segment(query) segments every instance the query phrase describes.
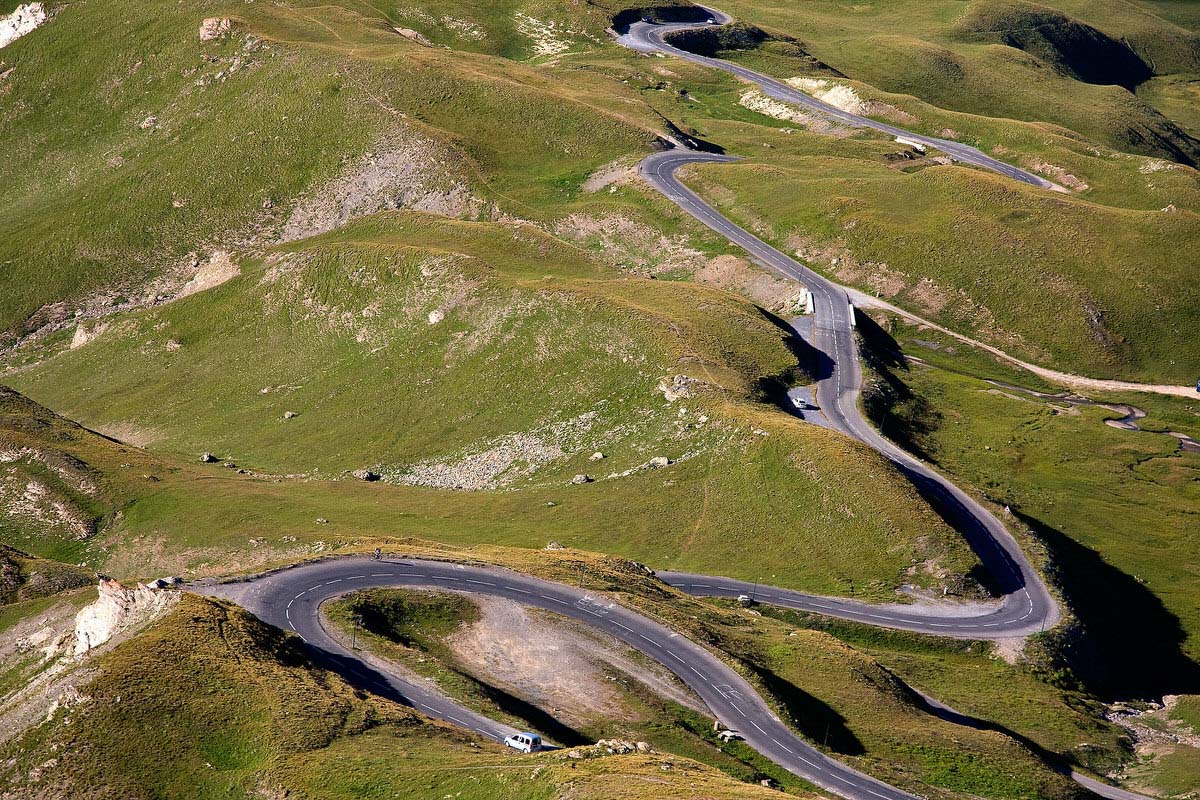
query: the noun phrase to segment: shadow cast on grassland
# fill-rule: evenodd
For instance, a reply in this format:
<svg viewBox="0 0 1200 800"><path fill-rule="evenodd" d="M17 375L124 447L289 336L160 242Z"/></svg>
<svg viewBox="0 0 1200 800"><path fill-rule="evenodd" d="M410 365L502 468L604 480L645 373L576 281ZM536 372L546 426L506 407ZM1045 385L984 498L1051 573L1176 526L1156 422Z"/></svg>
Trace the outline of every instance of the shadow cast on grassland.
<svg viewBox="0 0 1200 800"><path fill-rule="evenodd" d="M900 375L910 370L899 343L866 313L855 313L855 324L863 343L862 352L866 367L875 372L881 380L865 382L862 395L862 404L867 417L887 437L923 460L932 462L936 460L929 447L930 437L942 425L943 415L923 397L911 391Z"/></svg>
<svg viewBox="0 0 1200 800"><path fill-rule="evenodd" d="M760 378L754 386L755 394L763 401L776 406L788 414L795 414L796 410L788 396L788 390L803 377L816 382L833 375L833 361L823 352L814 347L803 338L796 323L792 323L765 309L758 307L759 313L779 330L782 342L797 362L794 367L781 373Z"/></svg>
<svg viewBox="0 0 1200 800"><path fill-rule="evenodd" d="M895 372L908 370L898 343L865 314L859 314L857 323L864 340L864 359L884 378L885 386L878 390L885 395L877 418L867 410L871 421L900 446L925 460L932 459L912 438L911 431L916 428L920 437L931 433L940 423L942 416L921 398L911 392ZM962 534L981 561L965 577L997 598L1022 588L1021 570L1008 553L998 546L987 529L951 494L938 482L902 463L896 463L897 467L943 520ZM794 371L761 379L756 386L758 396L789 414L797 414L786 392L798 374L804 374L818 382L832 377L836 365L827 354L811 345L801 333L801 320L788 322L768 311L760 309L761 314L783 331L783 341L798 363ZM899 403L903 403L906 412L903 420L891 412ZM864 392L863 406L869 405L868 395Z"/></svg>
<svg viewBox="0 0 1200 800"><path fill-rule="evenodd" d="M500 688L464 674L466 678L472 681L480 688L490 701L506 714L520 719L527 723L531 730L537 731L544 736L564 747L572 747L589 744L592 740L539 707Z"/></svg>
<svg viewBox="0 0 1200 800"><path fill-rule="evenodd" d="M833 708L766 668L751 666L755 673L769 693L780 701L788 711L794 725L805 737L814 742L819 743L842 755L863 755L866 751L862 743L846 724L846 720Z"/></svg>
<svg viewBox="0 0 1200 800"><path fill-rule="evenodd" d="M1061 652L1077 679L1093 694L1105 700L1159 699L1166 694L1188 694L1200 692L1200 665L1181 650L1187 635L1179 620L1138 580L1107 563L1098 552L1078 543L1059 530L1018 512L1017 516L1047 546L1053 563L1053 576L1066 601L1080 622L1080 630L1062 637Z"/></svg>
<svg viewBox="0 0 1200 800"><path fill-rule="evenodd" d="M484 682L470 675L460 672L460 676L474 684L500 711L528 723L527 727L540 733L548 740L567 747L589 744L591 739L534 705L500 688ZM387 699L410 708L414 706L413 701L392 683L386 674L362 661L347 655L327 650L308 643L307 647L313 662L338 674L353 688Z"/></svg>

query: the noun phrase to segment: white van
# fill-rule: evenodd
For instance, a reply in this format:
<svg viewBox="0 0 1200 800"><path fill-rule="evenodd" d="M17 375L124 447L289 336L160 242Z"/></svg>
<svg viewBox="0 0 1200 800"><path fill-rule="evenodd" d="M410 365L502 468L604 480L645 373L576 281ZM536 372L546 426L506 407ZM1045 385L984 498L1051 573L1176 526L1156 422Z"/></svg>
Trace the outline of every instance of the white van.
<svg viewBox="0 0 1200 800"><path fill-rule="evenodd" d="M514 749L524 753L532 753L541 750L542 744L540 737L536 734L524 732L520 732L509 736L504 739L504 744Z"/></svg>

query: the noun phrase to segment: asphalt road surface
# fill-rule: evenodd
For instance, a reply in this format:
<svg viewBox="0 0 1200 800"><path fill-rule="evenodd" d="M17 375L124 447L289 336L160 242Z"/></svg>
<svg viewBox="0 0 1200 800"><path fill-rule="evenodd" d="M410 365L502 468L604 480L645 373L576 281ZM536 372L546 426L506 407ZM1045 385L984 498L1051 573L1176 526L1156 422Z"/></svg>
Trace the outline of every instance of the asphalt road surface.
<svg viewBox="0 0 1200 800"><path fill-rule="evenodd" d="M995 580L1002 602L977 614L930 609L878 609L859 602L807 595L782 589L763 589L756 597L787 606L878 625L942 635L991 639L1023 636L1055 625L1060 613L1053 598L1006 527L983 506L923 462L886 440L865 421L857 405L862 378L853 326L853 312L844 288L830 281L731 222L681 182L675 171L689 164L734 161L731 157L674 149L649 156L639 166L644 178L683 210L746 251L752 258L783 276L803 283L813 295L815 315L806 340L818 353L817 404L832 427L872 447L896 464L966 539ZM728 596L751 593L752 584L681 573L662 573L663 579L689 593Z"/></svg>

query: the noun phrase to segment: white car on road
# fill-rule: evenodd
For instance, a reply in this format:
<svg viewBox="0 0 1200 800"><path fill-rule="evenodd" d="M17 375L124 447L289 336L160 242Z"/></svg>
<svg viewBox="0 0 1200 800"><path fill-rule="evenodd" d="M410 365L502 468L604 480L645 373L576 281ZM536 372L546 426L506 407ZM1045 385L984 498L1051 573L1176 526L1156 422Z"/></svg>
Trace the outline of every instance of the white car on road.
<svg viewBox="0 0 1200 800"><path fill-rule="evenodd" d="M524 732L520 732L509 736L504 739L504 744L514 749L524 753L531 753L536 752L542 749L542 743L540 737L536 734Z"/></svg>

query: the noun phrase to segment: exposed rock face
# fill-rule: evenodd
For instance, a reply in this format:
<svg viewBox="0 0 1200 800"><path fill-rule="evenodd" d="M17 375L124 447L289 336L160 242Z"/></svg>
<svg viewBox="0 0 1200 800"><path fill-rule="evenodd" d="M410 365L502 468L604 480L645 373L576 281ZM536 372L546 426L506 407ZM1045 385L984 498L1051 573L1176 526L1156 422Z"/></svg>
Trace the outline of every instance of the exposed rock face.
<svg viewBox="0 0 1200 800"><path fill-rule="evenodd" d="M687 399L693 397L695 387L699 384L697 380L685 375L677 375L672 378L662 378L658 386L658 390L663 393L668 403L681 399Z"/></svg>
<svg viewBox="0 0 1200 800"><path fill-rule="evenodd" d="M220 38L228 34L231 28L231 22L229 18L215 17L203 19L199 31L199 37L200 41L209 41Z"/></svg>
<svg viewBox="0 0 1200 800"><path fill-rule="evenodd" d="M116 580L102 578L98 587L99 599L79 611L75 619L75 654L79 656L108 641L118 632L152 621L176 603L180 597L179 593L152 588L140 585L135 589L128 589Z"/></svg>
<svg viewBox="0 0 1200 800"><path fill-rule="evenodd" d="M0 17L0 49L19 38L33 31L46 21L47 15L44 7L41 1L18 6L10 15Z"/></svg>
<svg viewBox="0 0 1200 800"><path fill-rule="evenodd" d="M280 234L281 241L292 241L330 231L356 219L387 209L407 208L455 218L474 219L485 213L486 206L467 186L450 167L458 157L445 145L410 129L400 128L377 143L376 150L346 164L342 172L323 186L315 187L295 205Z"/></svg>
<svg viewBox="0 0 1200 800"><path fill-rule="evenodd" d="M108 327L108 323L98 323L91 328L81 323L76 326L76 331L71 338L71 350L81 347L103 333Z"/></svg>
<svg viewBox="0 0 1200 800"><path fill-rule="evenodd" d="M424 46L432 46L432 42L422 34L412 29L403 27L395 27L394 25L393 29L396 33L406 38L416 42Z"/></svg>
<svg viewBox="0 0 1200 800"><path fill-rule="evenodd" d="M175 299L179 299L218 286L239 275L240 271L239 267L233 263L228 252L224 251L215 251L208 260L201 264L195 275L181 288Z"/></svg>
<svg viewBox="0 0 1200 800"><path fill-rule="evenodd" d="M95 533L95 521L89 510L72 497L72 490L90 496L96 496L98 489L85 464L62 452L23 447L0 450L0 522L31 523L44 532L48 530L71 539L83 540ZM51 475L40 474L42 469L50 471Z"/></svg>

